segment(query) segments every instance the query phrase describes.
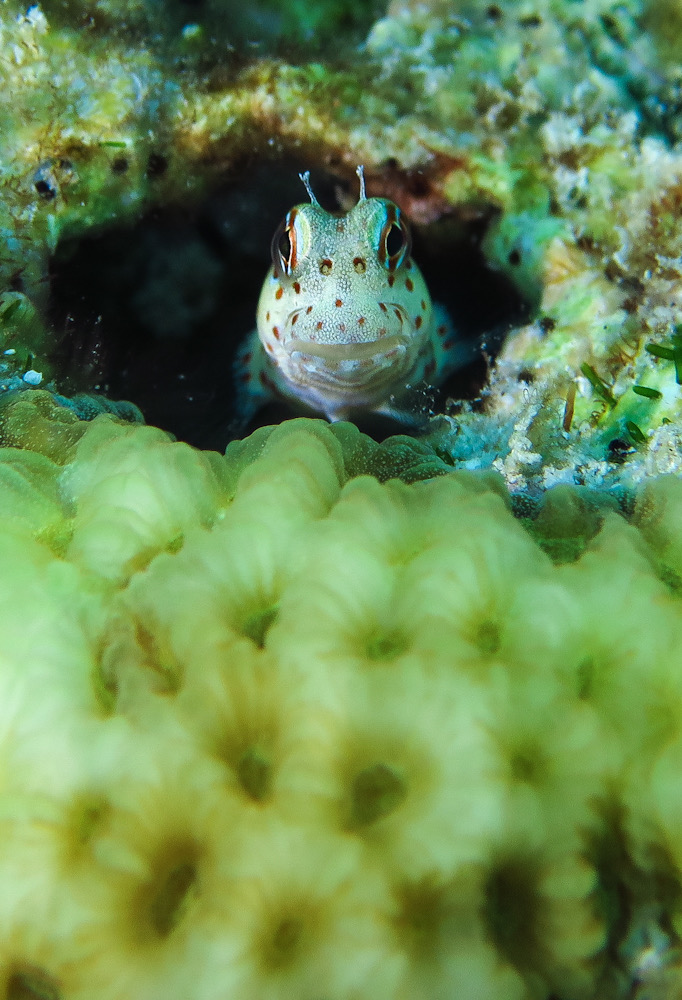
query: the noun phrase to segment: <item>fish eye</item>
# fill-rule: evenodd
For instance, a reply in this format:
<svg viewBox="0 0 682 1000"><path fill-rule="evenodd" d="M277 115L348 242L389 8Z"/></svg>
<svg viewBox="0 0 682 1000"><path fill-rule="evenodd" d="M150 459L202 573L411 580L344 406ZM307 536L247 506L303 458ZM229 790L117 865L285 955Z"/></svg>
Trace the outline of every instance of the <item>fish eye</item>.
<svg viewBox="0 0 682 1000"><path fill-rule="evenodd" d="M392 224L386 236L386 253L389 258L397 256L402 250L405 244L406 237L404 233L397 224Z"/></svg>
<svg viewBox="0 0 682 1000"><path fill-rule="evenodd" d="M382 253L383 261L390 270L398 268L410 250L410 238L409 231L399 214L396 218L390 218L384 225L382 232Z"/></svg>
<svg viewBox="0 0 682 1000"><path fill-rule="evenodd" d="M294 257L294 245L291 236L291 225L287 216L280 224L275 232L271 244L271 256L275 273L280 278L291 274L295 262Z"/></svg>

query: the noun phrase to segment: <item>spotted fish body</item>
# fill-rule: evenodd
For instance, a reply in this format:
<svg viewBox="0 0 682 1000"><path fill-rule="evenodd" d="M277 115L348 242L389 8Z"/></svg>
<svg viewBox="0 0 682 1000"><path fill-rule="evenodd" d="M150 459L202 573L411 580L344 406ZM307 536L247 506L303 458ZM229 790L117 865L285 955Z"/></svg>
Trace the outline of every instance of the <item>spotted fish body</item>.
<svg viewBox="0 0 682 1000"><path fill-rule="evenodd" d="M357 168L361 183L359 202L346 216L328 213L317 203L306 174L301 176L312 202L291 208L272 239L272 265L265 280L257 309L257 329L237 359L237 373L246 409L253 412L269 398L278 395L303 404L332 420L345 419L355 412L371 410L395 415L408 386L437 383L459 363L457 347L447 320L433 308L424 279L410 255L410 235L399 207L385 198L366 198L362 168Z"/></svg>

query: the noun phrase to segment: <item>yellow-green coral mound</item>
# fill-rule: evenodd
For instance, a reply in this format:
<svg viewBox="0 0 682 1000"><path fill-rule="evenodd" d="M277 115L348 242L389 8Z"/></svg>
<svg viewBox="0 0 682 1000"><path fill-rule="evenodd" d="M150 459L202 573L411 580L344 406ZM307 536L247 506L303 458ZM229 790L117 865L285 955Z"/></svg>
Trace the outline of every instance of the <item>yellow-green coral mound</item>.
<svg viewBox="0 0 682 1000"><path fill-rule="evenodd" d="M682 802L675 778L682 714L682 614L678 593L682 483L653 484L635 508L634 526L606 506L597 510L580 558L557 565L538 542L570 523L583 500L547 505L533 534L513 517L498 479L462 472L406 483L443 470L416 445L375 446L351 427L297 419L230 446L226 456L195 451L157 430L99 418L61 456L64 462L11 447L0 452L0 675L0 996L76 1000L320 1000L495 1000L616 998L638 972L650 924L668 949L679 919ZM645 975L678 976L656 952Z"/></svg>

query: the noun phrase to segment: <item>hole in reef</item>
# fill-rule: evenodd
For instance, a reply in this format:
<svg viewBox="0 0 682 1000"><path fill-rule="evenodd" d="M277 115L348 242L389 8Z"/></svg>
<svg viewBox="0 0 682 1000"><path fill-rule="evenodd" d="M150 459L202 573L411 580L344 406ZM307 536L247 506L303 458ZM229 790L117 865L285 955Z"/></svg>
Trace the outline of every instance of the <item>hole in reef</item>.
<svg viewBox="0 0 682 1000"><path fill-rule="evenodd" d="M434 402L437 408L446 398L476 400L487 380L489 364L485 356L492 361L498 353L506 335L512 327L528 321L531 309L518 289L503 272L491 269L485 259L480 245L494 216L482 215L465 223L455 217L445 217L430 225L413 229L413 256L425 277L433 301L444 306L454 325L457 335L471 347L471 360L453 373L437 391Z"/></svg>
<svg viewBox="0 0 682 1000"><path fill-rule="evenodd" d="M287 159L263 163L219 187L195 207L171 206L148 213L135 224L59 244L51 264L50 320L60 342L53 357L59 392L101 392L111 399L132 401L142 410L145 420L196 446L224 450L236 417L232 366L236 350L254 327L257 302L270 261L269 248L273 232L291 206L307 200L297 174L312 164ZM437 408L446 399L476 399L486 381L488 364L481 351L481 341L488 357L494 357L507 330L527 317L529 308L508 278L488 267L479 248L490 218L464 223L451 217L425 227L413 227L414 257L425 276L433 299L446 307L460 336L472 344L472 361L455 373L432 397ZM337 208L337 178L313 166L312 180L318 201L329 210ZM253 422L239 428L239 435L295 414L284 402L263 407ZM378 439L411 429L390 419L369 417L358 421L360 428ZM421 393L419 405L430 404L432 396Z"/></svg>

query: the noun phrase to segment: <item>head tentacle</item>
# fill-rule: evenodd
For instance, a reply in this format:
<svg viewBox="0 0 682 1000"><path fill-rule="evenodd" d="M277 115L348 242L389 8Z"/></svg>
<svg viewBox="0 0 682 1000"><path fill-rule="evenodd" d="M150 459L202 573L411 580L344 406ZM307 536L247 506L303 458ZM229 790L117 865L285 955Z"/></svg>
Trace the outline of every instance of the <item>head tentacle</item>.
<svg viewBox="0 0 682 1000"><path fill-rule="evenodd" d="M306 171L303 173L299 173L299 177L303 184L312 204L318 206L320 205L312 189L310 182L310 171Z"/></svg>
<svg viewBox="0 0 682 1000"><path fill-rule="evenodd" d="M359 164L356 168L356 173L359 179L360 183L360 187L359 202L366 200L365 178L364 175L364 165Z"/></svg>

